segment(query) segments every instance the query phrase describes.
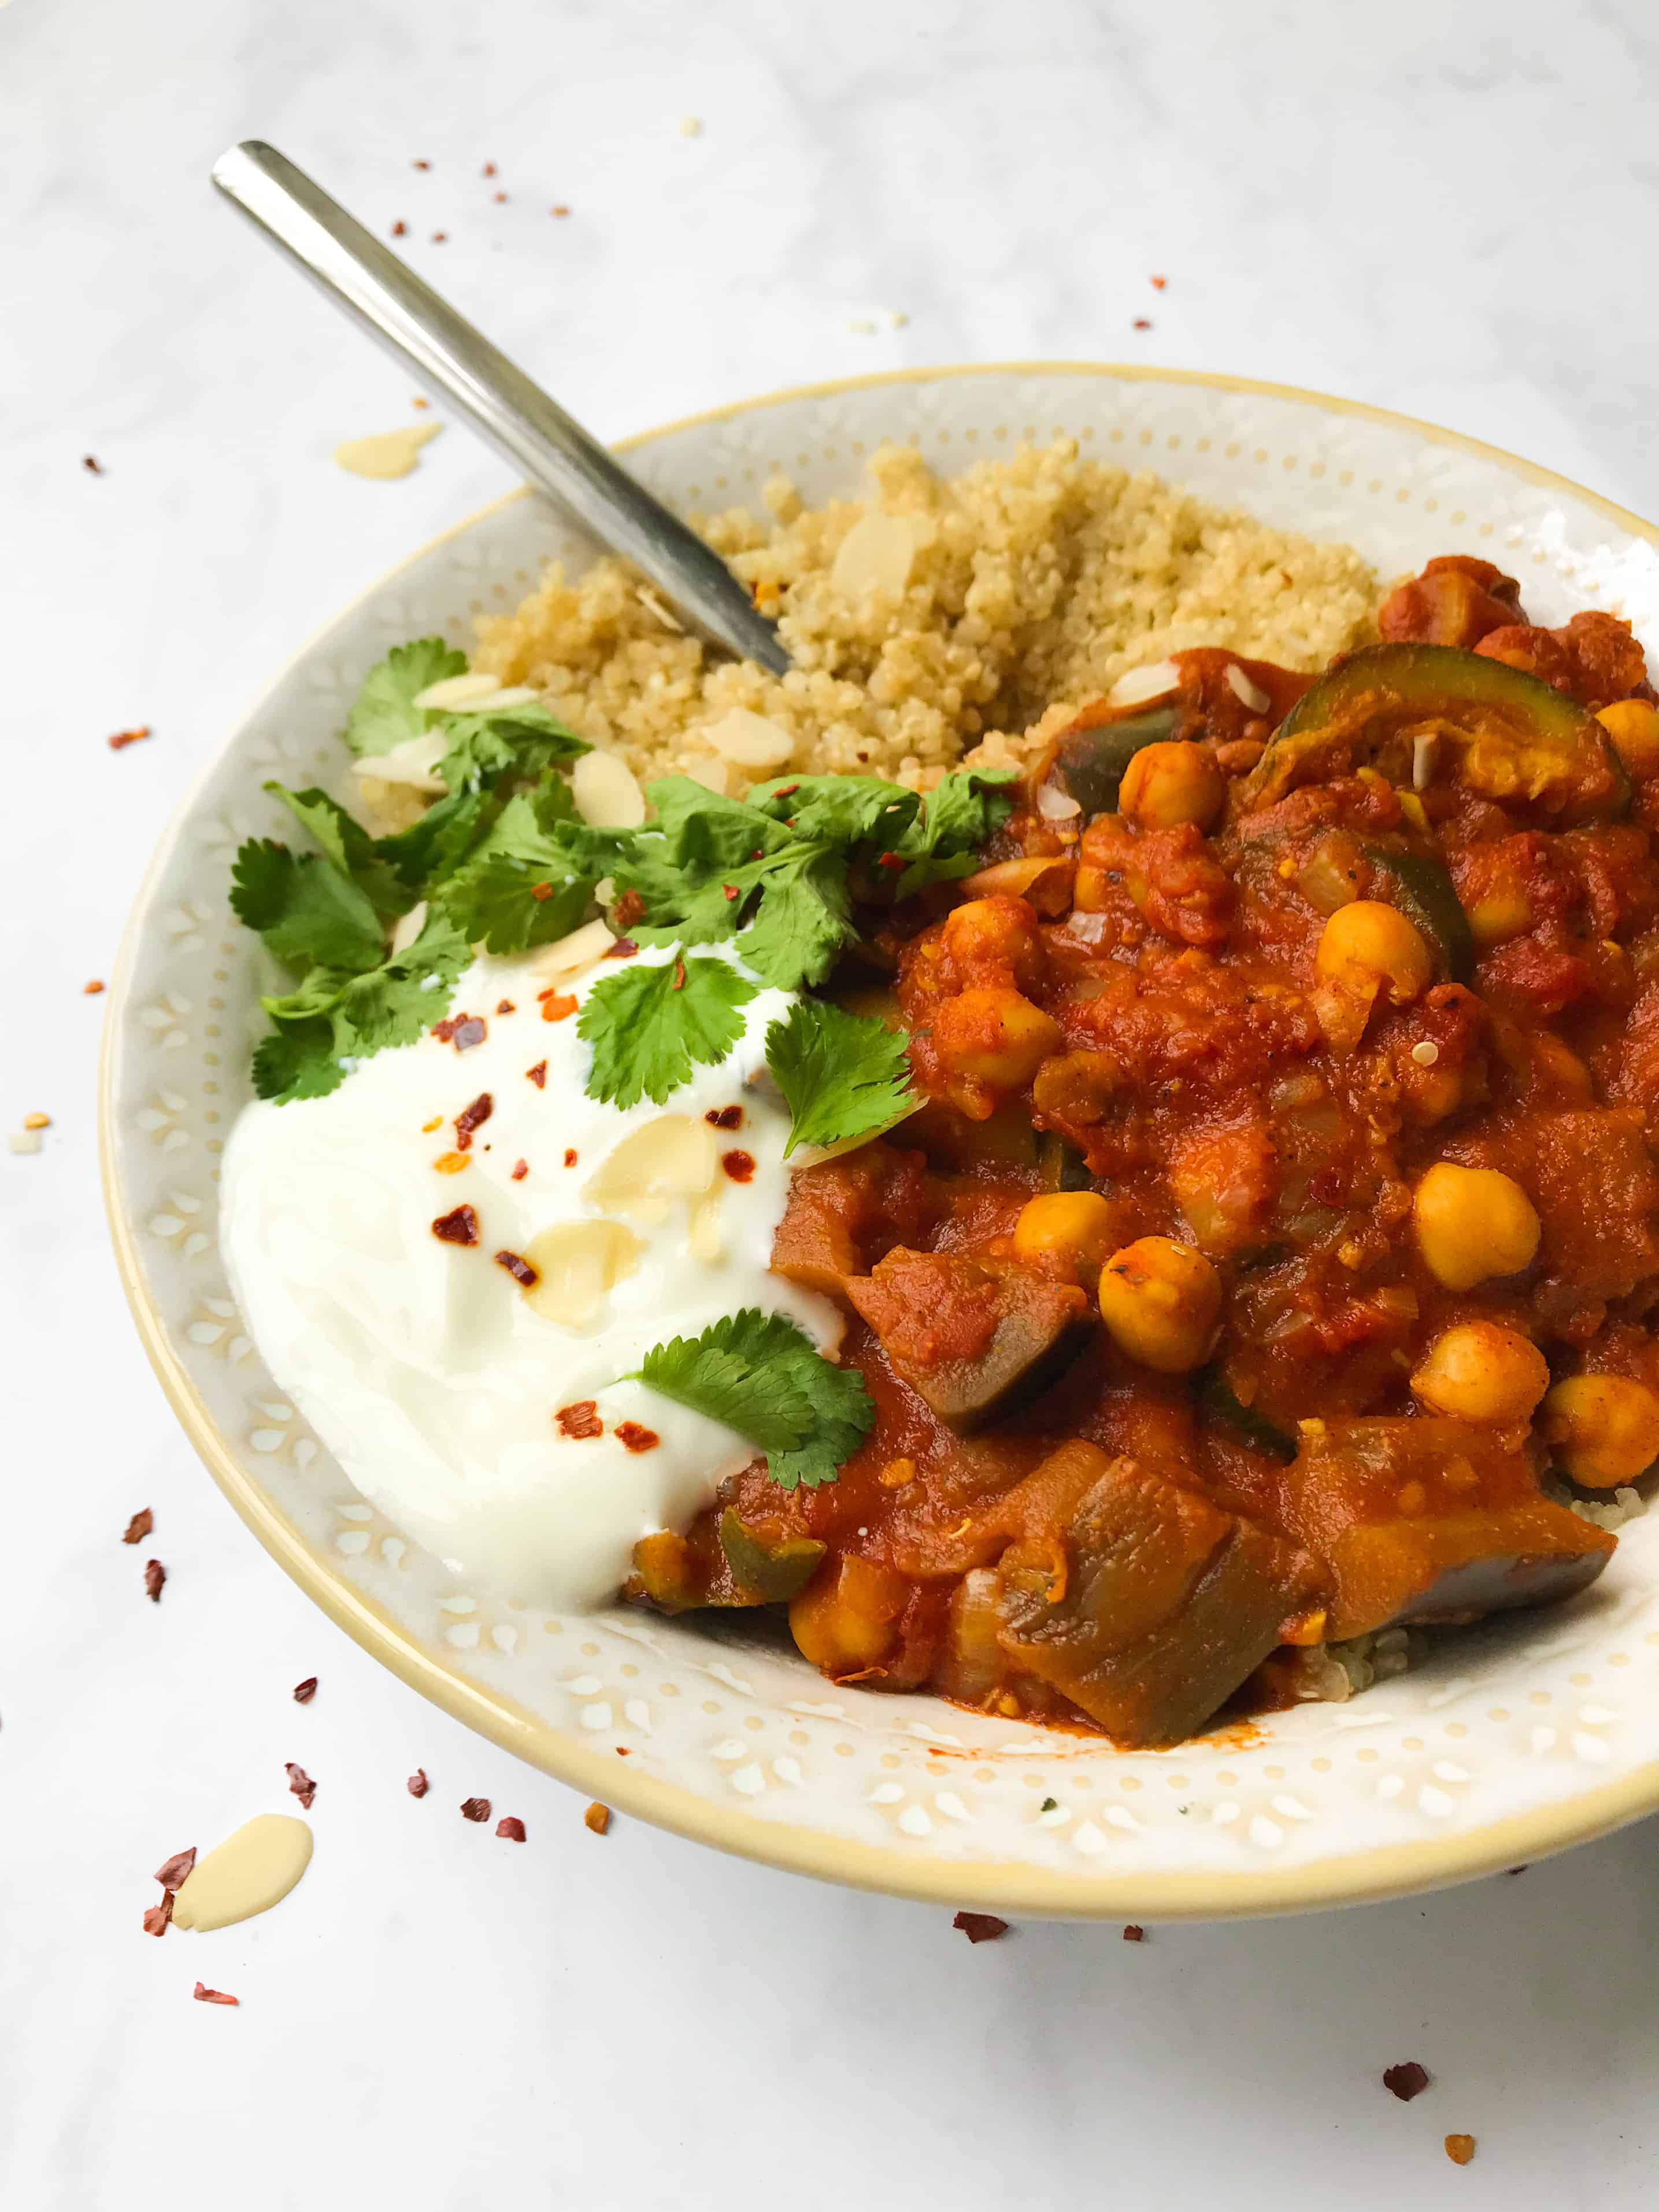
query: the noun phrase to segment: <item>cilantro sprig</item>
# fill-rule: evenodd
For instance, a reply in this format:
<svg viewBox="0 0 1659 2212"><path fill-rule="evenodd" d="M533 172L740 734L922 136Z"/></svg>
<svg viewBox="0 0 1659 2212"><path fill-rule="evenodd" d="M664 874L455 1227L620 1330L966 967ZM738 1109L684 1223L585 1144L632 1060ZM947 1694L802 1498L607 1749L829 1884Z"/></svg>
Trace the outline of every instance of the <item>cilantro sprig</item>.
<svg viewBox="0 0 1659 2212"><path fill-rule="evenodd" d="M879 1132L900 1118L916 1100L910 1088L907 1033L873 1018L856 1016L829 1002L804 999L769 1028L765 1046L767 1065L792 1114L786 1158L801 1145L824 1146Z"/></svg>
<svg viewBox="0 0 1659 2212"><path fill-rule="evenodd" d="M593 1052L586 1095L625 1109L647 1096L658 1104L690 1079L695 1065L716 1065L729 1054L744 1033L743 1009L757 996L757 988L726 960L691 957L670 963L632 965L590 990L577 1022L578 1034Z"/></svg>
<svg viewBox="0 0 1659 2212"><path fill-rule="evenodd" d="M649 1352L633 1377L659 1394L736 1430L766 1455L769 1476L787 1490L832 1482L874 1425L875 1407L858 1369L838 1366L818 1353L803 1331L786 1316L750 1307L716 1321L695 1338L677 1337Z"/></svg>

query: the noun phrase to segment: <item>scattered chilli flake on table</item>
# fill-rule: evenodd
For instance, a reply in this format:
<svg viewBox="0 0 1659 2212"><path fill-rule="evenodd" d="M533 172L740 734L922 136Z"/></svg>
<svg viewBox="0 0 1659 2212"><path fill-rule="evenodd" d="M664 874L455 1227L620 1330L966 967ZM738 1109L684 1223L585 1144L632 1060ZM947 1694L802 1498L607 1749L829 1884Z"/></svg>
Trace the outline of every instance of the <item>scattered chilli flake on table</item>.
<svg viewBox="0 0 1659 2212"><path fill-rule="evenodd" d="M607 1832L612 1816L611 1808L596 1800L587 1806L583 1816L585 1826L593 1833L602 1836Z"/></svg>
<svg viewBox="0 0 1659 2212"><path fill-rule="evenodd" d="M158 1938L163 1936L172 1919L173 1905L173 1892L167 1891L163 1894L161 1905L146 1908L143 1916L143 1926L144 1933Z"/></svg>
<svg viewBox="0 0 1659 2212"><path fill-rule="evenodd" d="M145 1593L152 1601L159 1603L162 1589L167 1579L167 1571L159 1559L152 1559L145 1562L143 1576Z"/></svg>
<svg viewBox="0 0 1659 2212"><path fill-rule="evenodd" d="M95 995L102 993L106 988L103 980L95 978L88 981L82 987L82 995Z"/></svg>
<svg viewBox="0 0 1659 2212"><path fill-rule="evenodd" d="M152 1532L155 1524L152 1510L147 1507L134 1512L120 1540L124 1544L135 1545Z"/></svg>
<svg viewBox="0 0 1659 2212"><path fill-rule="evenodd" d="M1448 2158L1459 2166L1467 2166L1475 2154L1476 2139L1471 2135L1462 2133L1451 2133L1444 2137L1444 2148Z"/></svg>
<svg viewBox="0 0 1659 2212"><path fill-rule="evenodd" d="M317 1785L302 1767L293 1762L288 1762L285 1766L290 1792L297 1797L304 1808L309 1809L314 1799Z"/></svg>
<svg viewBox="0 0 1659 2212"><path fill-rule="evenodd" d="M148 739L152 734L151 726L139 726L112 734L106 741L110 750L118 751L131 744Z"/></svg>
<svg viewBox="0 0 1659 2212"><path fill-rule="evenodd" d="M523 1820L516 1816L503 1816L497 1823L495 1832L497 1838L521 1843L526 1841L526 1832Z"/></svg>
<svg viewBox="0 0 1659 2212"><path fill-rule="evenodd" d="M1122 1929L1122 1938L1125 1942L1140 1943L1146 1940L1145 1929L1139 1924L1130 1923L1124 1926Z"/></svg>
<svg viewBox="0 0 1659 2212"><path fill-rule="evenodd" d="M1395 2096L1403 2101L1410 2101L1431 2085L1431 2076L1421 2064L1416 2062L1407 2062L1387 2068L1382 2077L1383 2084Z"/></svg>
<svg viewBox="0 0 1659 2212"><path fill-rule="evenodd" d="M1009 1932L1010 1923L998 1916L962 1910L955 1915L951 1926L965 1934L972 1945L999 1939Z"/></svg>
<svg viewBox="0 0 1659 2212"><path fill-rule="evenodd" d="M83 456L82 465L85 471L95 476L101 476L105 471L100 463L94 456L89 454Z"/></svg>
<svg viewBox="0 0 1659 2212"><path fill-rule="evenodd" d="M482 1797L472 1797L462 1802L459 1808L464 1818L471 1822L479 1823L488 1820L491 1809L490 1800Z"/></svg>
<svg viewBox="0 0 1659 2212"><path fill-rule="evenodd" d="M240 2005L240 1999L234 1995L208 1988L199 1980L194 1985L193 1996L198 2001L215 2005L234 2007Z"/></svg>
<svg viewBox="0 0 1659 2212"><path fill-rule="evenodd" d="M306 1679L295 1686L292 1692L294 1701L302 1705L309 1704L314 1697L318 1687L318 1678L313 1676Z"/></svg>
<svg viewBox="0 0 1659 2212"><path fill-rule="evenodd" d="M154 1877L167 1892L176 1892L194 1868L198 1855L197 1847L191 1846L173 1854L156 1870Z"/></svg>
<svg viewBox="0 0 1659 2212"><path fill-rule="evenodd" d="M424 1769L418 1769L407 1778L406 1788L410 1796L418 1799L422 1797L428 1793L430 1784Z"/></svg>

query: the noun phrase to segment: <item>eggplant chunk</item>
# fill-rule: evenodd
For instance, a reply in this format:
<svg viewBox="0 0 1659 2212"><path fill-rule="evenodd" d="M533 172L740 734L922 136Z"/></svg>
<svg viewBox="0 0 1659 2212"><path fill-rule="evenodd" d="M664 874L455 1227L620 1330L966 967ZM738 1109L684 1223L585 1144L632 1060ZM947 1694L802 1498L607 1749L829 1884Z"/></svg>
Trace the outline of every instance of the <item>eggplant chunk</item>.
<svg viewBox="0 0 1659 2212"><path fill-rule="evenodd" d="M844 1294L879 1339L895 1374L917 1392L942 1421L964 1434L1027 1402L1051 1383L1083 1347L1091 1331L1087 1298L1076 1285L1053 1284L1018 1271L954 1255L913 1251L901 1247L888 1254L870 1276L848 1280Z"/></svg>
<svg viewBox="0 0 1659 2212"><path fill-rule="evenodd" d="M1279 1643L1280 1627L1319 1587L1314 1562L1241 1516L1224 1510L1164 1471L1074 1441L1052 1456L1090 1480L1062 1529L1028 1534L1005 1552L1000 1565L1003 1650L1016 1668L1048 1681L1126 1747L1178 1741L1198 1730Z"/></svg>
<svg viewBox="0 0 1659 2212"><path fill-rule="evenodd" d="M1060 735L1044 780L1073 799L1085 817L1116 811L1121 781L1135 754L1147 745L1169 740L1174 734L1182 711L1176 703L1162 702L1143 710L1087 709Z"/></svg>
<svg viewBox="0 0 1659 2212"><path fill-rule="evenodd" d="M1401 787L1445 779L1492 801L1532 808L1553 824L1612 819L1628 806L1632 787L1601 726L1589 711L1537 678L1487 656L1450 646L1399 643L1365 647L1343 659L1303 696L1278 729L1243 789L1250 809L1272 805L1295 787L1374 768Z"/></svg>
<svg viewBox="0 0 1659 2212"><path fill-rule="evenodd" d="M1594 1581L1615 1548L1615 1538L1542 1496L1525 1458L1472 1425L1439 1418L1343 1419L1304 1425L1297 1460L1283 1476L1280 1518L1290 1532L1326 1565L1331 1583L1327 1637L1338 1641L1398 1623L1468 1621L1491 1611L1539 1603L1570 1595Z"/></svg>

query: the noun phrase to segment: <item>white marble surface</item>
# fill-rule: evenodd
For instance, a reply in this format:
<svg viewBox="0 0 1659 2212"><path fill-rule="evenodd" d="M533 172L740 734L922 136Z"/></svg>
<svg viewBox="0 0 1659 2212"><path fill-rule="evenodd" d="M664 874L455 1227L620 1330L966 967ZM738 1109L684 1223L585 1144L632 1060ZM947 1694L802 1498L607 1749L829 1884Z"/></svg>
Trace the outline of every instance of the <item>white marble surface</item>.
<svg viewBox="0 0 1659 2212"><path fill-rule="evenodd" d="M1415 1903L1295 1923L1152 1931L1033 1926L971 1951L940 1912L806 1886L621 1822L596 1840L573 1796L426 1708L334 1632L254 1547L179 1438L130 1328L104 1243L92 1126L98 999L146 852L195 767L279 660L365 579L504 485L495 461L451 429L406 483L364 484L329 465L337 441L408 420L411 388L212 203L205 172L227 142L255 131L283 144L380 229L404 219L409 254L604 434L775 385L902 362L1034 356L1147 358L1316 385L1443 420L1659 511L1651 415L1659 298L1643 281L1659 198L1650 147L1659 46L1642 0L1363 7L1350 1L848 1L831 12L757 0L501 0L392 8L372 0L14 0L0 8L0 592L7 805L0 1120L53 1115L42 1154L0 1159L7 1573L0 1623L0 2198L20 2211L326 2205L820 2208L1054 2203L1633 2207L1653 2202L1656 1890L1650 1826L1524 1875ZM151 1943L137 1928L161 1858L279 1806L286 1759L317 1777L314 1866L289 1904L243 1929ZM145 1504L172 1579L153 1608L119 1529ZM527 1822L521 1849L458 1817L471 1793ZM1381 2089L1382 2066L1418 2057L1437 2082L1408 2108ZM191 2003L197 1975L242 1997L235 2012ZM140 720L155 738L112 757L104 734ZM1439 2147L1454 2129L1481 2145L1461 2172Z"/></svg>

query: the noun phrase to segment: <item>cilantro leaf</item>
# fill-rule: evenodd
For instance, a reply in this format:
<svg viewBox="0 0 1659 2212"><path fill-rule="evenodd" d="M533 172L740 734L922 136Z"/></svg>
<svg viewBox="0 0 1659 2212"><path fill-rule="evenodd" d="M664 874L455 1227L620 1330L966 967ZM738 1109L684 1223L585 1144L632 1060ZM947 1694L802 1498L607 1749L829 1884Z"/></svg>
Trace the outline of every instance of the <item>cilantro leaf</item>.
<svg viewBox="0 0 1659 2212"><path fill-rule="evenodd" d="M728 1054L744 1033L740 1010L756 996L757 988L725 960L708 958L635 965L599 982L588 993L578 1020L578 1034L592 1049L592 1065L585 1087L588 1097L626 1109L647 1096L658 1104L690 1079L694 1064L715 1065Z"/></svg>
<svg viewBox="0 0 1659 2212"><path fill-rule="evenodd" d="M931 883L951 879L971 872L977 866L979 851L1011 811L1013 801L1004 787L1017 780L1012 769L972 769L949 773L926 799L921 814L890 848L908 863L896 882L896 896L902 901Z"/></svg>
<svg viewBox="0 0 1659 2212"><path fill-rule="evenodd" d="M319 855L295 856L286 847L269 840L249 840L240 850L234 864L230 902L238 917L260 934L270 951L288 966L302 969L315 963L353 971L374 965L382 956L383 935L380 919L368 896L351 879Z"/></svg>
<svg viewBox="0 0 1659 2212"><path fill-rule="evenodd" d="M556 840L543 825L543 815L559 802L541 810L528 796L513 797L480 845L443 889L442 907L472 942L483 941L494 954L519 953L568 934L583 919L591 904L596 877L582 869L580 854Z"/></svg>
<svg viewBox="0 0 1659 2212"><path fill-rule="evenodd" d="M768 1066L792 1113L792 1124L786 1157L799 1145L823 1146L878 1132L892 1125L916 1100L910 1088L907 1034L873 1018L858 1017L824 1001L803 1000L768 1029L765 1050Z"/></svg>
<svg viewBox="0 0 1659 2212"><path fill-rule="evenodd" d="M320 964L313 966L293 992L261 1000L275 1027L254 1054L253 1077L258 1095L283 1102L325 1095L343 1079L341 1061L416 1041L447 1006L455 982L471 958L471 943L446 915L432 915L413 944L366 971L355 973Z"/></svg>
<svg viewBox="0 0 1659 2212"><path fill-rule="evenodd" d="M386 658L368 672L348 718L344 733L347 744L360 756L381 756L430 726L430 711L416 708L415 697L434 683L467 672L467 657L437 637L428 637L393 647Z"/></svg>
<svg viewBox="0 0 1659 2212"><path fill-rule="evenodd" d="M501 812L503 801L493 792L455 793L437 800L409 828L376 842L375 853L392 869L401 884L416 898L438 890L470 855L478 841Z"/></svg>
<svg viewBox="0 0 1659 2212"><path fill-rule="evenodd" d="M324 1018L313 1018L275 1026L255 1049L251 1071L257 1097L282 1103L326 1095L343 1080L344 1073L333 1052L332 1025Z"/></svg>
<svg viewBox="0 0 1659 2212"><path fill-rule="evenodd" d="M651 782L646 793L657 815L653 829L660 839L665 860L676 870L689 872L736 868L794 841L794 834L752 805L720 796L690 777L674 776Z"/></svg>
<svg viewBox="0 0 1659 2212"><path fill-rule="evenodd" d="M543 776L555 762L573 759L592 748L539 703L528 702L491 714L486 700L478 710L441 714L439 719L447 745L436 769L452 794L479 791L507 776L532 780Z"/></svg>
<svg viewBox="0 0 1659 2212"><path fill-rule="evenodd" d="M750 795L750 805L788 823L793 837L823 840L848 847L870 841L884 850L892 849L920 811L922 800L917 793L876 778L826 775L774 781L756 788Z"/></svg>
<svg viewBox="0 0 1659 2212"><path fill-rule="evenodd" d="M876 1409L857 1368L838 1366L818 1353L803 1331L786 1316L750 1307L717 1321L695 1339L676 1338L648 1352L633 1380L734 1429L766 1453L770 1476L787 1490L831 1482L872 1427Z"/></svg>
<svg viewBox="0 0 1659 2212"><path fill-rule="evenodd" d="M399 917L415 903L416 895L381 855L374 840L345 809L317 787L295 793L274 780L263 787L281 800L320 846L328 860L362 890L383 920Z"/></svg>
<svg viewBox="0 0 1659 2212"><path fill-rule="evenodd" d="M762 894L754 921L740 936L738 949L743 957L767 982L790 991L825 978L842 945L855 939L843 860L833 849L810 843L790 848L753 868Z"/></svg>

